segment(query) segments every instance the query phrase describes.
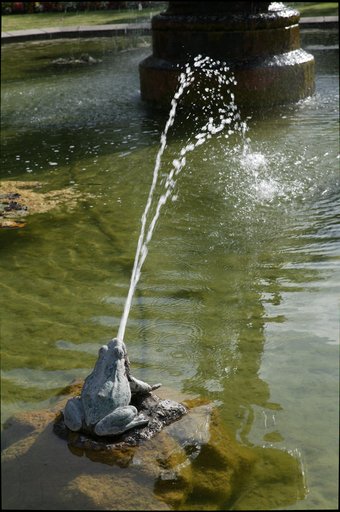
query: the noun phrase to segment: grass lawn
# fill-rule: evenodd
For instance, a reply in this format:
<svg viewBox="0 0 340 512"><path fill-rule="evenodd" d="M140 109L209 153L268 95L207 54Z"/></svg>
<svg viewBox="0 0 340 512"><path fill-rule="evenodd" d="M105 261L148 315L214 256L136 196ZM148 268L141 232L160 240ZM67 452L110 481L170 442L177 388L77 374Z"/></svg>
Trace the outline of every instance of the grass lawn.
<svg viewBox="0 0 340 512"><path fill-rule="evenodd" d="M287 2L286 5L291 7L299 11L301 15L305 17L322 16L333 16L338 15L338 6L339 6L338 2L333 3L329 2Z"/></svg>
<svg viewBox="0 0 340 512"><path fill-rule="evenodd" d="M129 23L149 21L152 16L167 9L167 1L163 5L157 2L155 6L146 8L141 11L137 9L115 10L85 11L80 12L52 13L19 14L2 15L2 31L6 31L28 29L54 27L76 26L85 25L96 25L120 23ZM302 16L323 16L338 15L338 3L318 2L289 2L285 4L298 10Z"/></svg>
<svg viewBox="0 0 340 512"><path fill-rule="evenodd" d="M158 3L154 7L144 8L141 12L137 9L115 10L86 11L76 12L60 12L26 14L12 14L2 15L2 25L1 30L5 32L7 31L29 29L39 28L58 27L88 25L98 25L120 23L129 23L150 21L150 17L163 11L167 8L167 1L163 5Z"/></svg>

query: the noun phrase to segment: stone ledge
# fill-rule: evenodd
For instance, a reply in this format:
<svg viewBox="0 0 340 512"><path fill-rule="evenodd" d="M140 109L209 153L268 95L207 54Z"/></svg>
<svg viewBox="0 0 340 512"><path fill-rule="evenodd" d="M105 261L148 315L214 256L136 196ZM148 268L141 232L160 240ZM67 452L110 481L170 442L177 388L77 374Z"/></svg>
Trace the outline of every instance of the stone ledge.
<svg viewBox="0 0 340 512"><path fill-rule="evenodd" d="M112 24L104 25L82 26L58 27L9 31L1 33L1 44L38 40L78 38L103 37L108 37L124 35L130 35L134 33L138 35L151 34L151 23L137 23L135 24Z"/></svg>
<svg viewBox="0 0 340 512"><path fill-rule="evenodd" d="M301 29L310 28L338 28L338 16L321 16L317 17L304 17L300 18L300 27Z"/></svg>
<svg viewBox="0 0 340 512"><path fill-rule="evenodd" d="M39 29L33 29L10 31L1 32L1 43L4 44L37 40L64 38L108 37L115 36L132 34L136 32L141 35L151 35L151 22L146 23L126 24L116 24L68 27L58 27ZM300 29L311 28L322 28L326 29L338 27L338 16L322 16L318 17L300 17Z"/></svg>

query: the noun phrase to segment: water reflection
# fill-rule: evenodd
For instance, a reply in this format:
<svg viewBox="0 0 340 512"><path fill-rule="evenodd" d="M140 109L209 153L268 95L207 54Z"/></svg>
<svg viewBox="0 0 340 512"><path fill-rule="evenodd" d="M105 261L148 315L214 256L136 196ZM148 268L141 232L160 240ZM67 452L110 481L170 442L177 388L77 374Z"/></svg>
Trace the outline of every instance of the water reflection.
<svg viewBox="0 0 340 512"><path fill-rule="evenodd" d="M336 262L339 241L337 225L339 185L335 142L337 138L337 77L321 58L326 72L317 78L317 96L300 104L251 121L251 145L244 154L238 140L228 146L228 153L217 141L205 145L189 162L178 183L177 198L162 214L138 288L128 326L129 355L137 375L148 381L162 380L164 385L214 402L221 422L212 431L222 446L245 447L252 452L252 477L246 470L236 493L226 504L235 508L270 507L307 506L334 506L336 495L335 417L337 320L334 308L337 287ZM2 337L4 421L13 409L41 409L73 377L84 377L93 365L97 348L116 333L128 285L139 228L164 119L160 115L145 111L139 103L137 65L150 48L102 62L111 69L105 77L100 69L85 84L86 72L79 70L62 74L59 95L52 96L56 76L31 74L25 84L17 73L14 83L3 82L3 176L7 179L40 179L49 191L72 184L93 195L70 215L64 210L30 218L27 230L1 232L3 302ZM48 429L22 454L22 466L13 458L8 462L8 500L20 497L29 509L33 499L40 499L41 508L65 506L65 498L83 508L94 506L97 488L111 490L116 478L129 478L117 469L71 453L63 441L57 438L53 447ZM162 490L171 499L158 474L143 473L138 481L134 464L128 471L134 481L131 506L148 503L153 509L165 504L157 498ZM197 478L202 468L208 476L213 461L217 468L217 452L209 459L209 449L202 449L195 461ZM169 162L179 150L185 126L169 142ZM201 489L196 494L201 503L217 504L200 478ZM44 485L34 494L28 483L27 465ZM108 495L106 506L120 508L122 495ZM18 47L4 65L24 63ZM304 469L307 460L309 496L305 500ZM184 457L198 453L189 444ZM96 108L98 90L102 98ZM42 54L47 49L39 42Z"/></svg>

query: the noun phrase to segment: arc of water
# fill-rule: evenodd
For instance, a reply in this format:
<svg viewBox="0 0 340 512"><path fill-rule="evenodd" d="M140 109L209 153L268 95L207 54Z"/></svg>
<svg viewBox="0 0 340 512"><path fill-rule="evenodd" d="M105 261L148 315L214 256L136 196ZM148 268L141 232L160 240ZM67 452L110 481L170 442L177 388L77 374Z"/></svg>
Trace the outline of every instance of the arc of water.
<svg viewBox="0 0 340 512"><path fill-rule="evenodd" d="M181 149L179 159L173 160L173 166L169 172L165 184L166 191L159 199L154 215L146 232L147 219L151 206L155 189L157 184L159 171L163 154L165 150L168 131L174 122L177 106L177 101L182 95L184 91L196 78L188 62L185 71L181 73L179 79L179 85L172 101L168 119L161 137L161 144L157 155L153 174L153 178L146 205L141 220L141 229L137 245L133 268L131 276L129 289L120 323L117 337L123 342L128 317L135 289L141 274L141 269L148 253L148 244L150 241L162 207L167 202L176 183L174 177L177 176L186 163L186 159L185 155L203 143L214 134L221 132L226 125L230 124L232 119L235 121L239 119L239 114L234 111L238 109L234 103L234 95L230 92L231 102L227 107L218 110L220 115L220 120L215 126L213 117L209 117L208 121L201 128L199 133L195 136L196 140L195 143L188 143L185 147ZM199 55L194 60L194 67L203 69L208 77L218 73L218 70L204 69L203 64L209 64L213 63L213 59ZM223 83L227 84L229 80L218 76L218 90ZM230 69L224 64L218 61L217 64L222 64L221 69L225 72ZM243 123L240 123L240 127L243 131Z"/></svg>
<svg viewBox="0 0 340 512"><path fill-rule="evenodd" d="M177 107L177 99L183 94L184 90L189 85L185 73L181 73L180 78L180 82L176 93L172 101L168 119L161 137L161 145L156 157L152 183L145 208L142 216L141 223L142 224L137 246L135 257L134 264L130 281L130 285L119 328L117 337L123 342L127 320L132 300L135 288L138 282L140 276L141 268L145 260L147 251L144 241L146 224L148 215L152 202L154 191L158 180L159 168L160 170L162 156L166 147L167 134L174 121ZM158 214L154 224L155 224L159 214ZM141 251L144 246L144 252Z"/></svg>

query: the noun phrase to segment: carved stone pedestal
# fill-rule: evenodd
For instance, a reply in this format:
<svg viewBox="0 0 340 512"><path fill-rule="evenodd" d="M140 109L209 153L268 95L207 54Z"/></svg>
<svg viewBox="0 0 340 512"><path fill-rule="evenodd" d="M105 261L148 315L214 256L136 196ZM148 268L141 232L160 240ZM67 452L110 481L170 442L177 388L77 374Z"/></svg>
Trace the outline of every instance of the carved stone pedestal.
<svg viewBox="0 0 340 512"><path fill-rule="evenodd" d="M140 63L140 86L142 99L152 105L164 108L168 108L177 86L178 77L186 62L191 62L198 54L217 60L224 61L234 74L238 85L233 89L236 105L256 108L293 102L312 94L314 90L314 57L300 48L299 20L300 14L296 11L279 5L276 10L268 10L270 2L227 2L177 1L170 2L167 11L152 18L153 54ZM186 104L190 106L195 104L199 105L204 101L198 92L185 96Z"/></svg>

